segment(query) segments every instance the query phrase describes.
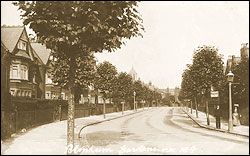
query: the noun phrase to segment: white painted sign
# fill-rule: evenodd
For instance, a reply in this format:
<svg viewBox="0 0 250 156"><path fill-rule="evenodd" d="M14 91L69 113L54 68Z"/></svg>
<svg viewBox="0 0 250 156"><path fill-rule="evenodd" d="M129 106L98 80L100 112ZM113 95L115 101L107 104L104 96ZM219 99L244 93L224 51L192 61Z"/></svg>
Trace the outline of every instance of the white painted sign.
<svg viewBox="0 0 250 156"><path fill-rule="evenodd" d="M219 97L219 91L211 91L211 97Z"/></svg>

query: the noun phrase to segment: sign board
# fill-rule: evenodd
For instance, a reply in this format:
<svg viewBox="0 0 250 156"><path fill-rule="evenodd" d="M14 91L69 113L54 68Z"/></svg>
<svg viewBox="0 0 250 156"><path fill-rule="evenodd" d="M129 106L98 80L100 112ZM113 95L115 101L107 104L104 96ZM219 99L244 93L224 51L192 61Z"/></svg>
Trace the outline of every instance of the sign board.
<svg viewBox="0 0 250 156"><path fill-rule="evenodd" d="M219 91L211 91L211 97L219 97Z"/></svg>

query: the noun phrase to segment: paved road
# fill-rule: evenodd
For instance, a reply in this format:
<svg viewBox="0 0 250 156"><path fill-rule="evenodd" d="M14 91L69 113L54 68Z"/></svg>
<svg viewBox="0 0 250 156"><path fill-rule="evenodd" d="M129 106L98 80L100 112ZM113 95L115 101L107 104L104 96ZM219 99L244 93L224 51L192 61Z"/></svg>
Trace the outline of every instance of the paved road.
<svg viewBox="0 0 250 156"><path fill-rule="evenodd" d="M151 108L135 114L85 128L81 135L82 137L78 143L80 148L77 148L81 154L133 154L131 155L140 154L214 154L249 154L249 139L224 133L205 129L199 127L182 112L181 108L175 107L160 107L156 108Z"/></svg>

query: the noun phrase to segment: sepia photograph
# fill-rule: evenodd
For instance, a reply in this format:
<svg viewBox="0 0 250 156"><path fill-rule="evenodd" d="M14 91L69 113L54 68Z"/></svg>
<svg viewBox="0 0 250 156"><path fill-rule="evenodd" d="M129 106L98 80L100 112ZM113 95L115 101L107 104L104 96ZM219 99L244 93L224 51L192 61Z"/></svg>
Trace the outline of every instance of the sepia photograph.
<svg viewBox="0 0 250 156"><path fill-rule="evenodd" d="M1 1L1 155L249 155L249 1Z"/></svg>

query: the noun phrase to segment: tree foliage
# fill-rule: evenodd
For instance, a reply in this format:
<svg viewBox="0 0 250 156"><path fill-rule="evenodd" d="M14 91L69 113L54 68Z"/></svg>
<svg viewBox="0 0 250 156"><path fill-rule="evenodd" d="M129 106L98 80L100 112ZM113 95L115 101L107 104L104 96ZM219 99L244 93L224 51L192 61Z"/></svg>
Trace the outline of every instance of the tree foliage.
<svg viewBox="0 0 250 156"><path fill-rule="evenodd" d="M142 20L137 10L137 2L133 1L56 1L19 1L14 3L23 12L22 16L25 25L30 24L30 28L36 33L38 39L49 48L59 52L64 53L69 57L75 54L93 52L101 52L104 50L110 51L110 52L120 48L123 43L122 39L126 38L130 39L131 37L142 36L140 31L144 29L142 24Z"/></svg>
<svg viewBox="0 0 250 156"><path fill-rule="evenodd" d="M111 96L115 99L118 99L118 100L120 103L119 99L124 101L128 102L133 98L132 83L132 77L128 74L125 72L120 72L118 75L116 80L114 84L115 85L115 89L113 93L115 93Z"/></svg>
<svg viewBox="0 0 250 156"><path fill-rule="evenodd" d="M140 102L140 101L144 100L144 91L143 93L144 89L143 91L143 85L141 81L140 80L136 80L133 84L133 91L137 92L136 93L136 101Z"/></svg>
<svg viewBox="0 0 250 156"><path fill-rule="evenodd" d="M94 86L101 91L104 96L104 98L111 98L111 94L114 89L115 89L115 85L116 77L118 73L116 67L114 66L110 63L106 61L104 61L104 62L97 65L96 74L95 82ZM107 93L109 94L106 94Z"/></svg>
<svg viewBox="0 0 250 156"><path fill-rule="evenodd" d="M207 46L203 45L205 46L198 47L195 52L193 58L193 62L192 67L194 72L191 74L195 74L195 79L198 84L197 86L199 86L199 90L203 88L209 89L211 86L218 87L219 87L219 84L223 78L224 74L223 73L223 65L222 56L218 54L218 49L213 46Z"/></svg>
<svg viewBox="0 0 250 156"><path fill-rule="evenodd" d="M36 34L38 42L44 43L46 47L53 50L53 55L57 60L58 70L64 71L64 77L69 80L68 86L72 94L74 94L74 87L77 83L76 73L81 73L77 61L86 59L83 57L88 57L95 52L100 52L107 51L112 52L121 47L124 43L123 39L129 39L132 37L142 36L141 31L144 30L142 23L142 20L137 9L137 2L127 1L18 1L14 3L22 13L23 24L31 26L30 27ZM59 76L60 80L62 75L55 74L54 76Z"/></svg>
<svg viewBox="0 0 250 156"><path fill-rule="evenodd" d="M192 64L188 64L186 69L185 70L182 75L181 91L180 93L181 98L185 99L186 98L192 99L201 93L202 89L206 89L206 93L208 93L210 89L211 86L215 87L219 89L223 86L223 81L225 77L223 73L223 65L222 56L218 54L218 49L212 46L208 46L204 45L204 46L199 47L194 51L193 60Z"/></svg>
<svg viewBox="0 0 250 156"><path fill-rule="evenodd" d="M248 106L249 108L249 58L245 58L243 57L238 65L234 68L232 72L233 72L235 76L234 81L235 82L240 84L235 85L233 93L234 93L234 98L237 98L237 101L235 102L242 104L240 105L244 107ZM244 105L246 106L243 106Z"/></svg>

